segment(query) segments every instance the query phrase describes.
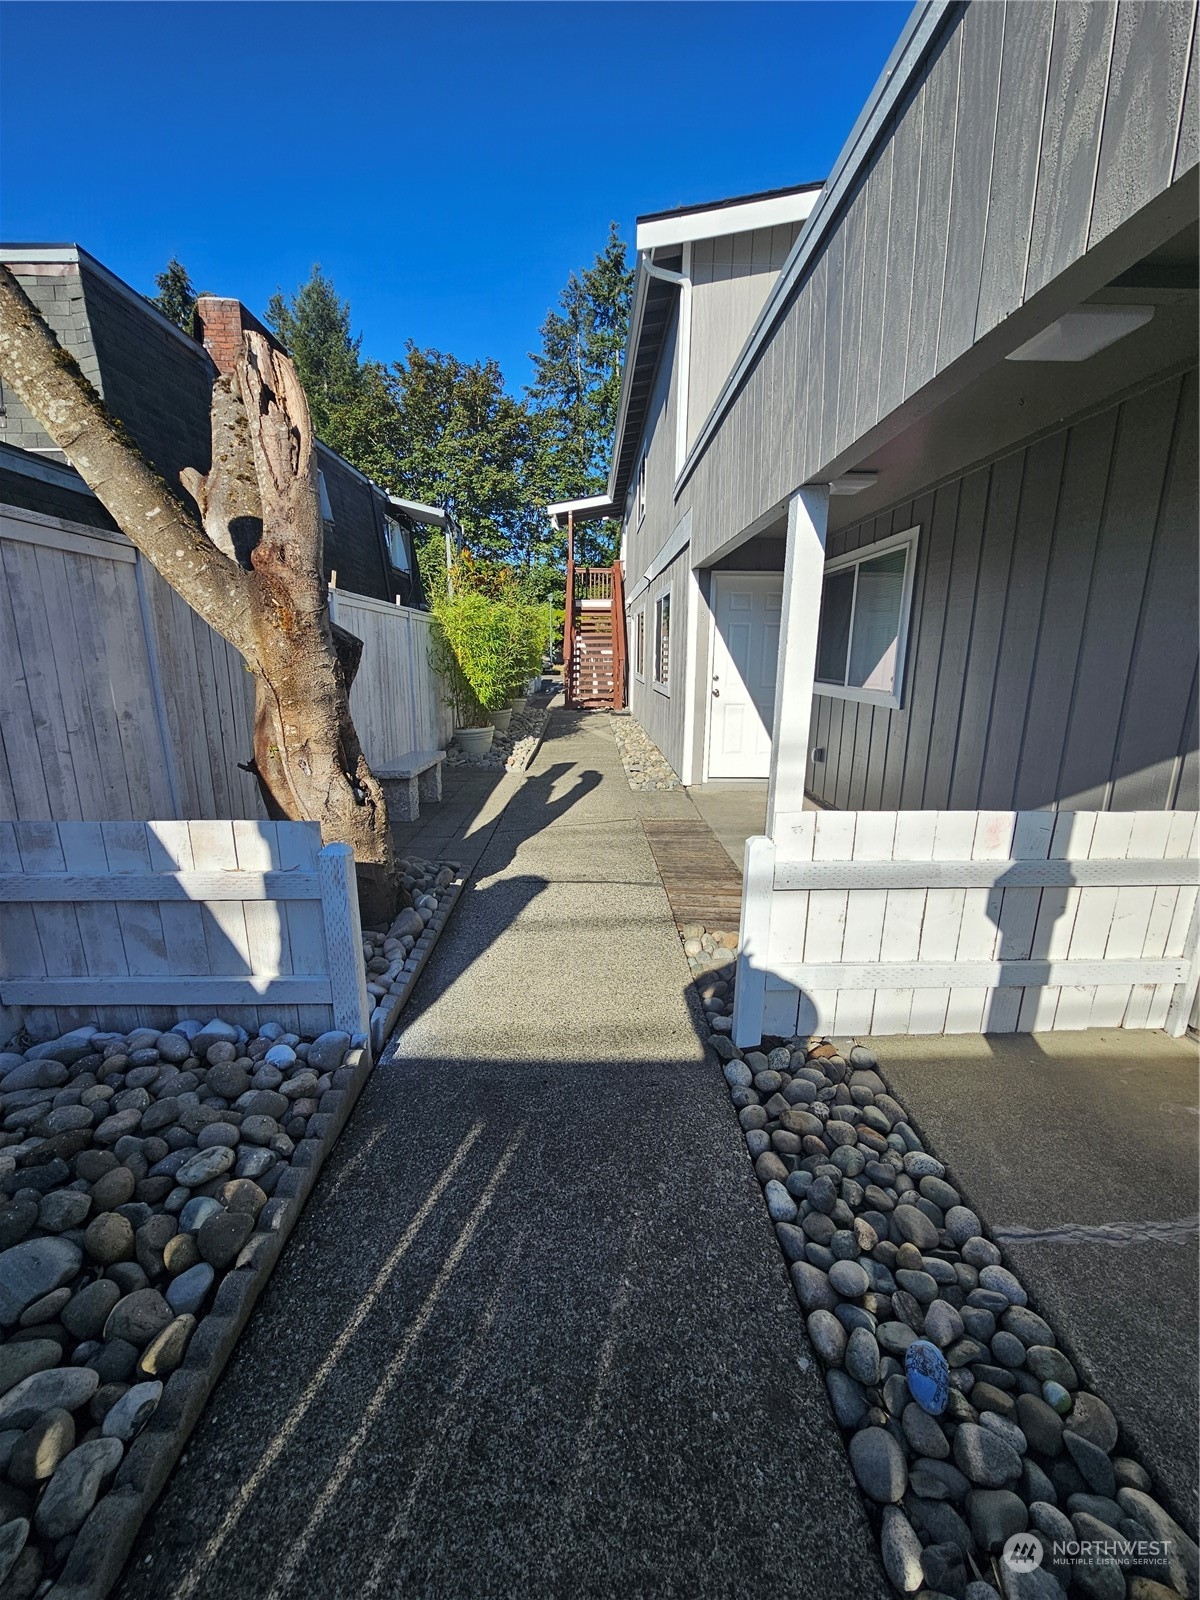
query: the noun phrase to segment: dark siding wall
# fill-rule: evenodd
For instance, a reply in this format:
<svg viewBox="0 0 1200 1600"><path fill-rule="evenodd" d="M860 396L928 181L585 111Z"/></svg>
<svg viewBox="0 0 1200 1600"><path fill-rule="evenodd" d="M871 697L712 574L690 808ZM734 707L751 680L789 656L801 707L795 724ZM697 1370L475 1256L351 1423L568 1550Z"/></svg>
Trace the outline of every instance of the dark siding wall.
<svg viewBox="0 0 1200 1600"><path fill-rule="evenodd" d="M317 463L324 474L334 519L333 527L326 530L325 547L326 576L336 570L340 588L383 600L394 599L387 585L381 542L382 518L380 495L367 481L352 471L333 453L319 446Z"/></svg>
<svg viewBox="0 0 1200 1600"><path fill-rule="evenodd" d="M819 696L814 699L812 746L826 748L825 763L810 765L809 784L818 799L840 808L977 808L1188 809L1200 806L1196 691L1200 630L1197 563L1198 377L1193 369L852 529L829 536L831 558L917 524L921 529L903 709L897 711Z"/></svg>
<svg viewBox="0 0 1200 1600"><path fill-rule="evenodd" d="M976 0L952 11L922 70L892 115L830 234L801 280L681 493L678 511L693 508L693 551L701 561L823 471L1095 245L1196 165L1195 5L1063 0L1056 6L1024 0Z"/></svg>
<svg viewBox="0 0 1200 1600"><path fill-rule="evenodd" d="M85 261L81 264L51 264L17 276L59 339L169 484L177 488L181 469L190 466L206 472L210 464L210 400L214 369L202 346L171 331L150 309L117 290ZM326 542L326 572L336 568L341 587L379 599L393 600L382 551L383 497L336 455L319 446L319 457L334 512L334 527ZM111 525L99 506L48 485L13 474L4 474L4 492L13 496L7 503L102 526ZM53 445L7 389L0 440L21 449L45 451ZM50 459L64 459L55 450Z"/></svg>

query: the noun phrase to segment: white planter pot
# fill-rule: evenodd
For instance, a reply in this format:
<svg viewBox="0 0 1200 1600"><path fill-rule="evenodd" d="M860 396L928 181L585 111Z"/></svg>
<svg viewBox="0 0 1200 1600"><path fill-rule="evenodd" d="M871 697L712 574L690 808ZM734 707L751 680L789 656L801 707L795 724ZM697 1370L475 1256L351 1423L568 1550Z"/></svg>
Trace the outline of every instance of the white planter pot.
<svg viewBox="0 0 1200 1600"><path fill-rule="evenodd" d="M494 729L503 732L508 731L512 713L512 707L506 707L490 713L490 719Z"/></svg>
<svg viewBox="0 0 1200 1600"><path fill-rule="evenodd" d="M511 706L511 711L518 714L525 711L527 702L524 696L515 697Z"/></svg>
<svg viewBox="0 0 1200 1600"><path fill-rule="evenodd" d="M491 748L495 728L490 725L485 727L459 729L455 732L454 741L462 753L470 758L486 754Z"/></svg>

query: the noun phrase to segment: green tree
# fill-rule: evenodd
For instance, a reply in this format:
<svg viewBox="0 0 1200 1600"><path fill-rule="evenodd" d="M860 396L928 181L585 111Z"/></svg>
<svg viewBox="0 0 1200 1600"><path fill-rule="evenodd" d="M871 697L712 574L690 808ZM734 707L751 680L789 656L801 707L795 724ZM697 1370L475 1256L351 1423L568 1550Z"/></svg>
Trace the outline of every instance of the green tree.
<svg viewBox="0 0 1200 1600"><path fill-rule="evenodd" d="M289 297L278 290L268 303L266 321L289 351L305 391L317 436L366 472L358 456L374 446L374 434L383 417L386 392L379 369L360 360L361 337L352 334L349 302L339 298L332 281L316 264L308 281Z"/></svg>
<svg viewBox="0 0 1200 1600"><path fill-rule="evenodd" d="M571 274L558 302L541 326L541 350L531 355L536 375L527 392L539 437L541 476L551 500L567 500L605 492L620 396L623 353L628 331L634 275L616 224L611 222L608 238L589 269ZM578 557L599 565L612 560L619 540L619 525L615 519L577 530Z"/></svg>
<svg viewBox="0 0 1200 1600"><path fill-rule="evenodd" d="M168 319L185 331L190 333L197 294L186 269L173 255L163 272L156 275L155 282L159 292L151 301Z"/></svg>
<svg viewBox="0 0 1200 1600"><path fill-rule="evenodd" d="M468 548L476 554L529 568L552 547L545 515L544 478L537 431L526 405L506 392L500 367L493 359L466 364L451 354L408 342L404 358L392 364L386 378L395 409L397 449L388 482L415 499L450 506L460 522Z"/></svg>

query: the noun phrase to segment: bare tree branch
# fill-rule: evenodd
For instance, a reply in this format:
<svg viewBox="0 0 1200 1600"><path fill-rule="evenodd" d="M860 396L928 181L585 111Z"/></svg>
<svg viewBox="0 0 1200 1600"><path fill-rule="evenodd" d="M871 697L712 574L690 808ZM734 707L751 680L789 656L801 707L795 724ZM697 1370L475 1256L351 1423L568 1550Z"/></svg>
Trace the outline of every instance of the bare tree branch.
<svg viewBox="0 0 1200 1600"><path fill-rule="evenodd" d="M0 264L0 371L35 419L69 459L123 531L171 585L183 594L205 621L234 645L254 667L257 660L254 638L247 619L248 575L218 548L113 417L69 354L62 347L8 268Z"/></svg>

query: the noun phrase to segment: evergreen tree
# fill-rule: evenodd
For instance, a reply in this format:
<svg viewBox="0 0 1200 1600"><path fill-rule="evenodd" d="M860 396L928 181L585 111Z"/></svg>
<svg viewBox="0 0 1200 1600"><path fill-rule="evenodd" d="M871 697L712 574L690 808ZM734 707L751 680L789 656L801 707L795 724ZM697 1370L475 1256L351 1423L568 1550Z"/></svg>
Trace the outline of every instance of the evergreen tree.
<svg viewBox="0 0 1200 1600"><path fill-rule="evenodd" d="M308 398L315 431L324 442L350 459L356 441L361 441L368 384L360 358L361 336L352 335L349 302L340 300L332 282L316 264L308 281L290 298L278 290L269 302L265 319L289 351Z"/></svg>
<svg viewBox="0 0 1200 1600"><path fill-rule="evenodd" d="M531 355L536 375L528 393L539 436L543 477L550 501L580 498L605 491L614 438L621 383L622 358L628 330L634 276L616 224L611 222L608 239L589 269L571 274L559 298L558 309L550 312L541 327L541 350ZM580 559L603 565L613 559L619 536L619 525L615 520L585 526L578 531L577 552Z"/></svg>
<svg viewBox="0 0 1200 1600"><path fill-rule="evenodd" d="M171 321L186 332L191 332L193 316L197 295L186 269L173 255L163 272L156 275L155 282L159 292L151 302Z"/></svg>

